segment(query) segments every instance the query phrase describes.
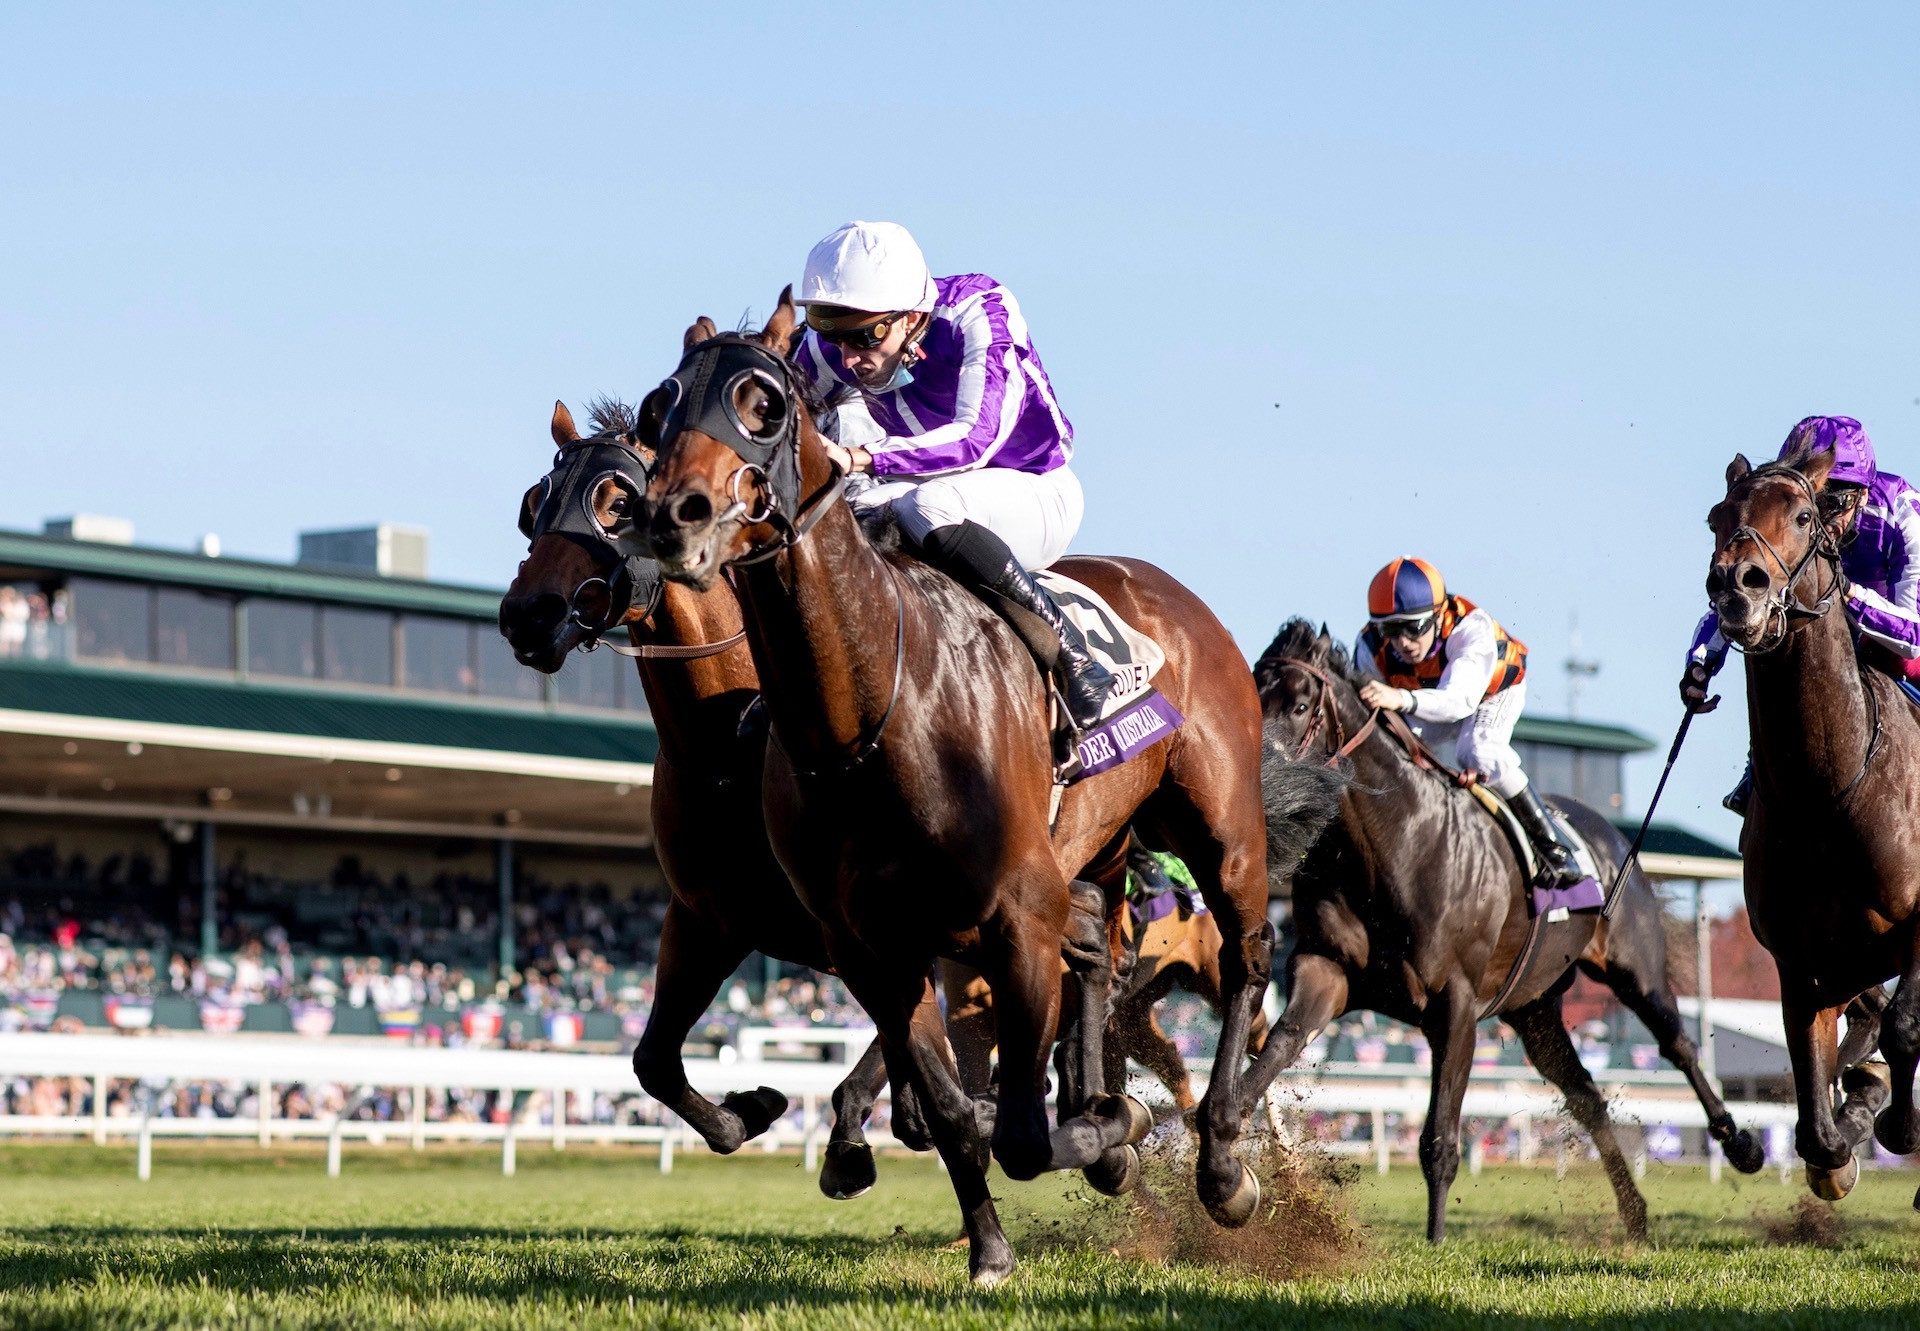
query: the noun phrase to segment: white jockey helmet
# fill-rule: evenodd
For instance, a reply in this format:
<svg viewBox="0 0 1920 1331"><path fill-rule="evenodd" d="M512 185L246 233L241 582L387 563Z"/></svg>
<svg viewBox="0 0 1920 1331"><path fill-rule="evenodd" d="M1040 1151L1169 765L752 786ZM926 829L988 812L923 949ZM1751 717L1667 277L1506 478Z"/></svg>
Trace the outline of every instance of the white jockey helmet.
<svg viewBox="0 0 1920 1331"><path fill-rule="evenodd" d="M811 249L795 301L802 305L816 303L872 313L931 310L935 302L935 287L923 253L907 229L896 223L856 221L840 226Z"/></svg>

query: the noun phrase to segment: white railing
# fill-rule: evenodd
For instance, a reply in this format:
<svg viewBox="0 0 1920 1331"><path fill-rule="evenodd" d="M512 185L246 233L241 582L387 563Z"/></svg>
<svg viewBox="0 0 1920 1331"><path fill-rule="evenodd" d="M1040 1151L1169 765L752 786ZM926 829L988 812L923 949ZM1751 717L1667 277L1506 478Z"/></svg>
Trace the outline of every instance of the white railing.
<svg viewBox="0 0 1920 1331"><path fill-rule="evenodd" d="M357 1041L192 1036L0 1034L0 1075L90 1079L93 1113L82 1116L0 1115L0 1137L61 1136L136 1141L136 1174L148 1178L154 1138L251 1138L264 1147L277 1140L325 1140L328 1175L339 1174L343 1143L499 1143L503 1173L512 1174L521 1142L543 1142L560 1151L570 1142L641 1145L656 1148L661 1172L671 1172L675 1151L690 1149L701 1140L685 1125L568 1122L571 1105L600 1093L640 1099L629 1058L614 1055L425 1047ZM811 1172L827 1127L822 1106L849 1064L764 1058L765 1049L789 1043L841 1047L849 1059L874 1036L863 1028L748 1028L740 1034L741 1058L685 1060L690 1084L709 1096L771 1084L793 1098L797 1109L758 1139L764 1152L798 1148ZM1295 1112L1364 1114L1370 1137L1331 1145L1334 1151L1371 1156L1382 1173L1392 1158L1386 1118L1423 1119L1428 1101L1427 1070L1409 1067L1399 1079L1380 1075L1380 1069L1289 1069L1267 1101L1269 1119L1284 1134ZM105 1111L109 1081L220 1083L254 1087L258 1109L250 1118L111 1116ZM1566 1119L1558 1093L1528 1069L1483 1069L1469 1085L1462 1111L1465 1118L1506 1122L1532 1144L1536 1126ZM298 1084L410 1091L406 1120L365 1121L334 1115L316 1118L282 1118L275 1089ZM428 1089L495 1089L509 1105L521 1090L549 1096L549 1121L443 1122L425 1118ZM1706 1119L1696 1100L1657 1084L1613 1087L1608 1099L1616 1122L1703 1129ZM1743 1103L1728 1106L1743 1128L1793 1124L1796 1110L1787 1104ZM1166 1103L1159 1084L1136 1077L1134 1093ZM899 1145L890 1135L876 1131L869 1138L880 1149ZM1469 1149L1469 1167L1477 1173L1482 1157L1477 1143ZM1206 1068L1195 1064L1195 1091L1204 1088ZM1718 1175L1717 1151L1708 1162Z"/></svg>

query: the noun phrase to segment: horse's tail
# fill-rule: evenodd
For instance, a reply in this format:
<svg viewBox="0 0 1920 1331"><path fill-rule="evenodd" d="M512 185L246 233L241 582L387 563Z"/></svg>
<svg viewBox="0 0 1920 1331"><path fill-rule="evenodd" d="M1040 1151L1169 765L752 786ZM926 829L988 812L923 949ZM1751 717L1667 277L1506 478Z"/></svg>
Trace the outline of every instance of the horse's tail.
<svg viewBox="0 0 1920 1331"><path fill-rule="evenodd" d="M1262 788L1268 832L1269 881L1276 895L1287 893L1297 866L1338 813L1340 797L1351 779L1345 774L1320 762L1287 760L1267 744L1262 758Z"/></svg>

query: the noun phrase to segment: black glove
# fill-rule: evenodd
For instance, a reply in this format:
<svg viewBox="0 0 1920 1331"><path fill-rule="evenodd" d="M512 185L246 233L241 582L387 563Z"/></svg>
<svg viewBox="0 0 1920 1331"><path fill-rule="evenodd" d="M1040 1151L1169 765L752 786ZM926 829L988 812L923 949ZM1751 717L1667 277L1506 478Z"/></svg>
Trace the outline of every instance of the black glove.
<svg viewBox="0 0 1920 1331"><path fill-rule="evenodd" d="M1721 699L1717 695L1709 696L1707 691L1711 683L1712 676L1705 663L1689 661L1679 686L1681 698L1688 711L1695 714L1707 713L1717 708Z"/></svg>

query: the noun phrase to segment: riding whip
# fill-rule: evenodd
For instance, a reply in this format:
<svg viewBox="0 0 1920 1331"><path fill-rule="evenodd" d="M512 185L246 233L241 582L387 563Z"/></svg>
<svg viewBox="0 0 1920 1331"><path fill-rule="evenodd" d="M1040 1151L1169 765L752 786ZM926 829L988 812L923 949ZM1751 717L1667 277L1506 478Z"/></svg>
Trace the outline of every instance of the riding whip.
<svg viewBox="0 0 1920 1331"><path fill-rule="evenodd" d="M1627 876L1636 862L1660 799L1675 764L1692 721L1698 712L1690 706L1684 714L1674 738L1661 775L1645 815L1628 854L1623 860L1606 894L1602 911L1602 918L1610 918ZM1710 705L1699 710L1711 710ZM1717 704L1717 697L1710 701Z"/></svg>

